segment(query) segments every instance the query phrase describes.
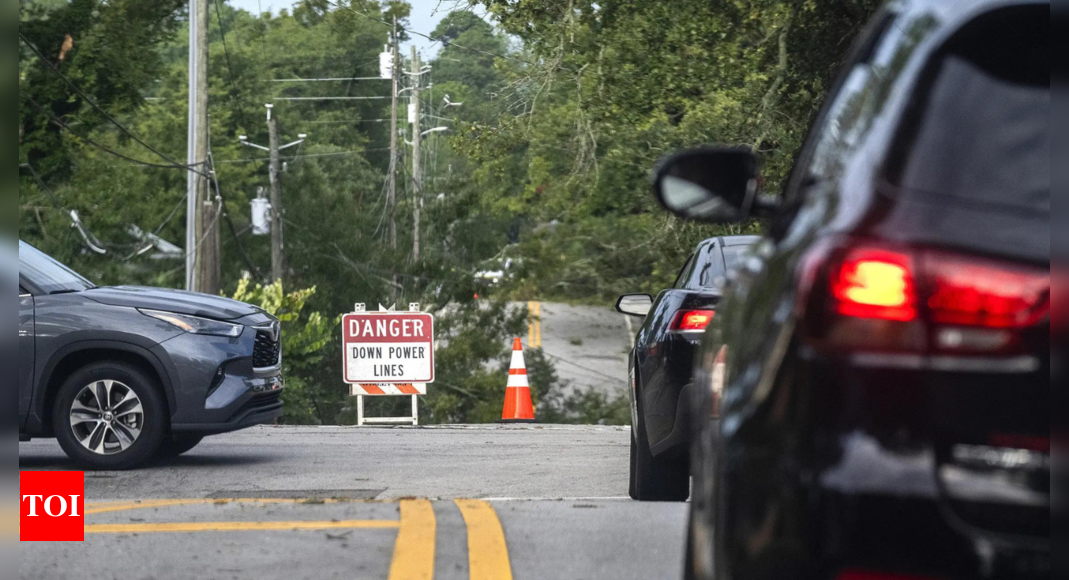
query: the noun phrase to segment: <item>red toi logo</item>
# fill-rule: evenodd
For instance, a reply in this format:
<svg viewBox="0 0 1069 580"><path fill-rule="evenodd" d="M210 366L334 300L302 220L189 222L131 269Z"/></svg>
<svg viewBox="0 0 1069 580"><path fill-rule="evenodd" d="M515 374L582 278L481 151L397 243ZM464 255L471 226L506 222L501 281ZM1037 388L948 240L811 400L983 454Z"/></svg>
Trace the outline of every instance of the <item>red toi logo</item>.
<svg viewBox="0 0 1069 580"><path fill-rule="evenodd" d="M26 542L35 541L84 541L84 472L20 472L20 496L21 500L20 521L20 541Z"/></svg>

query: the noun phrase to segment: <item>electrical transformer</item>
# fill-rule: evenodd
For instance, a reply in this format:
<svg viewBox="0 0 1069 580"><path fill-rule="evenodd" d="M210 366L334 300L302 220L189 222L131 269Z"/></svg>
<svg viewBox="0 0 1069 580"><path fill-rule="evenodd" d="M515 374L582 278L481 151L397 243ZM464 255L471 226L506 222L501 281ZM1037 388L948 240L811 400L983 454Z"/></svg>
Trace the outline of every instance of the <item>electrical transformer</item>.
<svg viewBox="0 0 1069 580"><path fill-rule="evenodd" d="M271 232L271 221L270 217L271 207L269 200L259 196L251 201L252 211L251 219L252 223L252 231L253 235L269 235Z"/></svg>

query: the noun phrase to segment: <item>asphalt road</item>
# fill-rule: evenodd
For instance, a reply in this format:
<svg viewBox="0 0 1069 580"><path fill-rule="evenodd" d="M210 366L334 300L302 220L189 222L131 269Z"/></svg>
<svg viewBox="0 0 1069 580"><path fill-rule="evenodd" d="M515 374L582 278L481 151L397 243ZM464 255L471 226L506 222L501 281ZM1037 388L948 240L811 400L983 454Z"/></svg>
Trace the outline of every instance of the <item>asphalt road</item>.
<svg viewBox="0 0 1069 580"><path fill-rule="evenodd" d="M263 427L209 439L185 457L132 472L102 472L86 474L86 543L20 544L21 578L159 580L194 578L280 580L345 578L363 580L666 580L680 577L686 509L685 504L639 504L626 499L629 429L616 427L476 426L424 428ZM72 468L53 441L36 441L19 445L19 469L66 470Z"/></svg>
<svg viewBox="0 0 1069 580"><path fill-rule="evenodd" d="M626 382L628 370L627 357L631 347L631 331L624 316L607 307L589 306L575 306L557 303L533 302L527 305L538 318L536 325L529 330L524 342L525 346L541 347L554 364L560 378L571 383L572 387L581 390L592 389L612 395L626 395Z"/></svg>

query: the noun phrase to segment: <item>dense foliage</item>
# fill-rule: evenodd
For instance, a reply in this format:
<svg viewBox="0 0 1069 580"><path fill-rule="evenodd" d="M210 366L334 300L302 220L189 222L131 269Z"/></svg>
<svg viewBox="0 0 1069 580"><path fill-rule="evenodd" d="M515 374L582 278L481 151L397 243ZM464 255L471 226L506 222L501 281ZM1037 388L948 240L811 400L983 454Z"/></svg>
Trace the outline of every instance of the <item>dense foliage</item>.
<svg viewBox="0 0 1069 580"><path fill-rule="evenodd" d="M748 145L761 153L766 185L774 194L784 181L793 158L846 50L879 3L874 0L676 0L667 3L627 0L485 0L504 30L522 40L522 58L538 65L514 68L500 94L503 115L489 122L469 125L461 146L477 168L474 174L486 206L501 214L525 216L528 235L522 239L531 274L525 280L527 293L559 295L580 300L642 289L656 291L672 278L696 242L718 229L683 225L658 211L649 192L649 173L659 159L677 148L707 144Z"/></svg>
<svg viewBox="0 0 1069 580"><path fill-rule="evenodd" d="M420 302L439 314L443 342L437 359L440 382L426 402L430 421L483 421L495 418L504 391L500 372L511 336L522 330L526 313L506 305L509 299L566 300L605 304L622 291L657 290L670 281L697 240L725 230L684 224L655 209L647 174L660 157L679 147L710 143L753 146L762 156L767 187L777 191L846 49L876 7L877 0L449 0L442 4L456 9L430 34L442 42L423 96L424 127L449 126L425 139L423 192L415 192L407 169L401 170L397 248L389 244L384 183L389 162L388 81L378 80L378 58L394 16L407 26L408 3L365 0L305 0L275 16L235 11L223 0L211 0L210 101L211 159L223 207L223 277L226 293L249 292L242 279L268 284L268 238L251 235L249 202L267 182L263 153L238 144L239 134L260 145L267 142L264 103L274 102L284 143L308 133L305 145L287 151L282 179L287 269L282 286L265 288L250 298L291 297L309 311L322 313L308 339L319 345L324 321L358 303ZM183 0L21 0L19 80L20 236L100 282L182 286L184 260L149 247L147 233L181 246L184 238L186 171L168 165L186 159L187 33ZM291 422L350 422L355 414L340 379L340 333L332 327L327 345L292 368ZM532 376L541 412L555 420L626 421L627 405L588 393L572 393L534 352ZM417 202L424 207L421 259L413 260L411 210ZM500 267L510 257L513 269L503 285L488 287L473 274ZM281 97L379 97L361 100L281 101ZM287 79L370 78L366 80L302 82ZM293 296L294 288L316 288L314 294ZM71 209L77 211L82 229L72 228ZM410 167L407 146L400 165Z"/></svg>
<svg viewBox="0 0 1069 580"><path fill-rule="evenodd" d="M331 321L318 312L304 313L309 298L316 293L315 287L286 294L280 281L267 286L251 284L248 279L242 279L231 298L257 306L279 319L282 325L282 348L283 374L286 379L286 387L282 395L287 410L283 420L292 423L315 423L319 415L320 404L317 398L317 389L306 380L307 372L324 360L326 347L330 344L333 330L340 322L340 317Z"/></svg>

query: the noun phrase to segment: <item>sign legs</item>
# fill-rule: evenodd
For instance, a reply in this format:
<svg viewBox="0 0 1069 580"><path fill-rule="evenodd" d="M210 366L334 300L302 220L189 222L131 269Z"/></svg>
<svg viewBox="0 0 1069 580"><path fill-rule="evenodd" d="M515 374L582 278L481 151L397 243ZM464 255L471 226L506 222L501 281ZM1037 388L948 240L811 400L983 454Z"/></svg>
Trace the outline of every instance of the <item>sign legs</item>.
<svg viewBox="0 0 1069 580"><path fill-rule="evenodd" d="M356 395L357 401L357 417L358 421L357 425L361 427L369 425L402 425L409 424L413 426L419 426L418 401L418 395L411 395L411 417L392 417L374 418L365 416L364 399L364 395Z"/></svg>

